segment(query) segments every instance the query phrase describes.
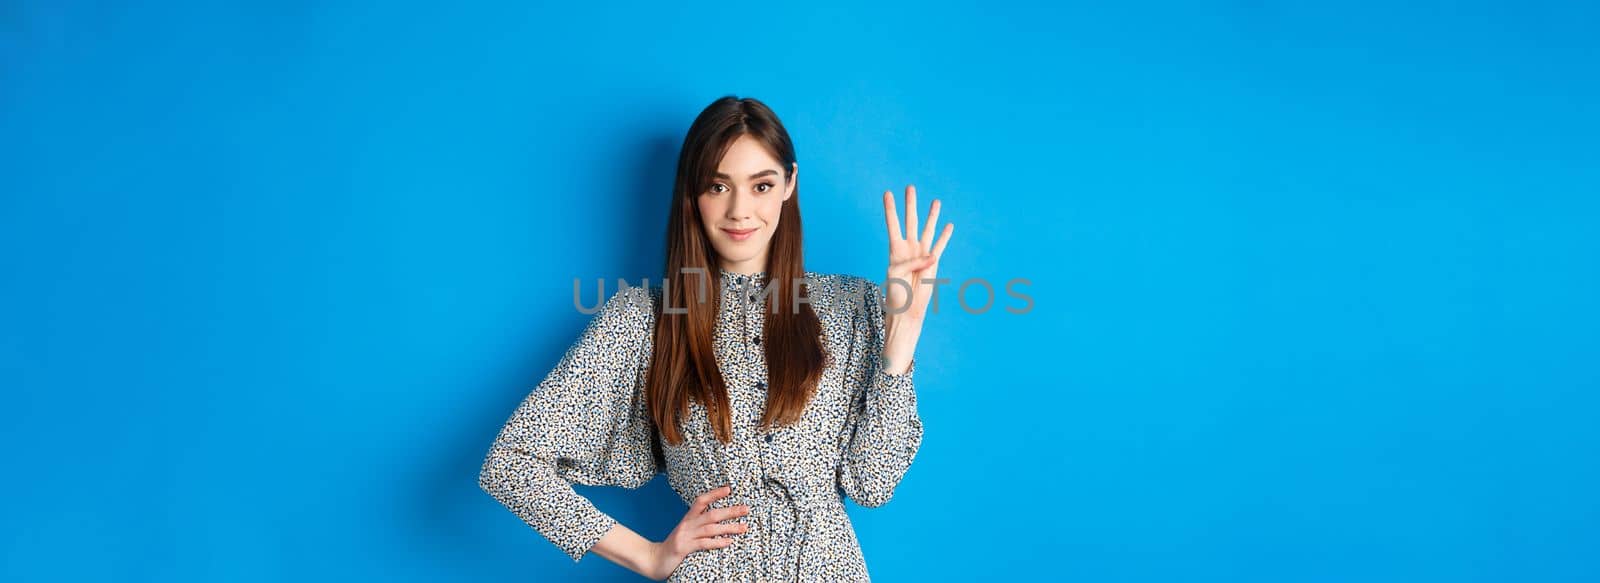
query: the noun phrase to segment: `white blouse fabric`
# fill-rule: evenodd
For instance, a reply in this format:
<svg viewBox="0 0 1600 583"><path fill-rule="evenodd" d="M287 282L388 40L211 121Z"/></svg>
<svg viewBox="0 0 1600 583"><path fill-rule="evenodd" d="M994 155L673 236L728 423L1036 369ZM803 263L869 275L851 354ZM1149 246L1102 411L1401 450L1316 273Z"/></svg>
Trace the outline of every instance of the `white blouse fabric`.
<svg viewBox="0 0 1600 583"><path fill-rule="evenodd" d="M643 383L652 352L655 318L663 314L659 287L626 286L610 297L544 380L519 404L495 439L481 468L479 486L577 562L617 521L571 487L577 484L639 488L664 471L669 483L686 505L703 492L731 483L731 494L711 504L714 509L745 503L752 513L734 520L750 526L729 547L691 552L667 580L682 582L719 581L868 580L868 571L841 496L871 508L887 503L918 452L923 432L912 379L916 362L903 374L889 374L881 368L885 315L881 285L853 275L806 273L807 298L821 320L825 349L832 359L798 424L770 428L757 426L766 404L767 369L760 336L769 303L759 299L767 274L744 274L718 269L707 294L719 293L715 354L731 397L733 442L725 444L715 438L703 405L692 402L680 445L666 444L648 413ZM666 532L645 534L658 541Z"/></svg>

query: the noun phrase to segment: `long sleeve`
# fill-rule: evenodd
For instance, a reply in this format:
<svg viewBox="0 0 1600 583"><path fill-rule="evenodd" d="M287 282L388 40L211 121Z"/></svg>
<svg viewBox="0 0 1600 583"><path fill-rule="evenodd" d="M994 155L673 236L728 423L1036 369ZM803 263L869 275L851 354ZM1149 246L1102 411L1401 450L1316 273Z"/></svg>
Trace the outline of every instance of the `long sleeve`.
<svg viewBox="0 0 1600 583"><path fill-rule="evenodd" d="M585 330L538 386L521 402L497 436L481 468L479 486L577 562L617 521L574 490L573 483L637 488L649 482L664 467L643 390L644 372L653 331L652 290L641 287L626 287L612 295L590 321Z"/></svg>
<svg viewBox="0 0 1600 583"><path fill-rule="evenodd" d="M846 381L853 387L852 403L840 438L841 458L837 472L839 489L862 506L875 507L886 504L916 455L923 433L912 377L915 370L915 359L904 373L896 375L883 371L881 360L885 339L885 312L880 285L861 278L862 293L854 321Z"/></svg>

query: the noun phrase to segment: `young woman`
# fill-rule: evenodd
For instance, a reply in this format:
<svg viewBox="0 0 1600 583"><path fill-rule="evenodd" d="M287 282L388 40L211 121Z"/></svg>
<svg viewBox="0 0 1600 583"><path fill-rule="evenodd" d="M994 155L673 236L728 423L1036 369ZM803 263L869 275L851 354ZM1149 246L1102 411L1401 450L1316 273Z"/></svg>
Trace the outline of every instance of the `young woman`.
<svg viewBox="0 0 1600 583"><path fill-rule="evenodd" d="M789 136L775 115L757 99L728 97L710 103L691 125L680 153L668 227L664 286L623 287L606 301L559 363L516 409L494 442L482 467L479 485L575 561L592 551L653 580L709 581L866 580L868 572L840 494L871 508L887 503L919 448L923 431L912 381L914 348L920 335L939 261L954 226L948 223L934 240L940 202L932 201L926 225L919 230L914 186L907 186L904 233L892 192L884 192L883 205L890 246L885 284L850 275L817 273L804 270L796 159ZM616 521L574 490L572 483L639 488L662 471L690 509L663 542L652 542Z"/></svg>

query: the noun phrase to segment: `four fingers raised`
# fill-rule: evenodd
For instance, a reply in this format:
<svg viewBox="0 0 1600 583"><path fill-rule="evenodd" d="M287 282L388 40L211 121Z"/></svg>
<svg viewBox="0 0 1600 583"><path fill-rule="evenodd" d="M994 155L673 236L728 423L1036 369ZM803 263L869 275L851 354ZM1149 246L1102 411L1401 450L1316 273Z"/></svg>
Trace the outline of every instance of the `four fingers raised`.
<svg viewBox="0 0 1600 583"><path fill-rule="evenodd" d="M883 197L885 224L892 245L897 241L906 240L907 235L913 238L924 255L940 256L953 228L953 224L946 224L943 229L939 229L939 238L935 240L935 233L942 204L938 198L931 202L926 224L922 226L919 234L919 221L915 185L907 185L905 197L906 213L903 232L898 208L892 191L886 190Z"/></svg>

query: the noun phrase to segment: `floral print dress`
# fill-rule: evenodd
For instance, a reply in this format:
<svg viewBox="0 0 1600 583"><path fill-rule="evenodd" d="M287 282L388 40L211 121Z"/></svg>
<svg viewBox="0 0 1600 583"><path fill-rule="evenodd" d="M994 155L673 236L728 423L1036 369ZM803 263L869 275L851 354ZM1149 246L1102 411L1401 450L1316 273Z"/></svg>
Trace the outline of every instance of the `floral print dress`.
<svg viewBox="0 0 1600 583"><path fill-rule="evenodd" d="M759 581L868 580L866 563L841 497L847 496L862 506L877 507L888 502L919 449L923 431L912 380L916 361L903 374L889 374L881 368L885 315L881 285L853 275L806 273L806 296L819 317L831 363L795 425L766 428L758 425L766 404L766 365L760 337L768 303L759 300L766 273L744 274L719 269L707 293L720 293L714 351L731 400L733 441L725 444L715 438L704 406L691 400L682 444L668 444L657 431L647 409L644 382L652 351L655 318L662 313L659 287L626 286L610 297L544 380L527 395L495 438L481 469L479 486L577 562L617 521L574 490L572 483L640 488L662 472L686 506L703 492L731 483L731 494L712 503L713 509L746 503L752 512L733 520L749 525L728 547L690 552L667 581Z"/></svg>

